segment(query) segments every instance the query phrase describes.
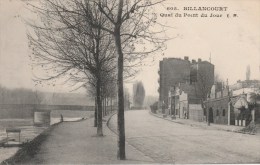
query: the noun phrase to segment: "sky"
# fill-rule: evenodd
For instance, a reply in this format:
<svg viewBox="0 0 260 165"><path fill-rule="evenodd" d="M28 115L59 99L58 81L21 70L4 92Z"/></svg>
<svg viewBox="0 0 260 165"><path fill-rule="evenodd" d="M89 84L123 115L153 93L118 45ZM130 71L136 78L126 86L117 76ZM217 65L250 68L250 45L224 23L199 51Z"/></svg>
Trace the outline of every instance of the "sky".
<svg viewBox="0 0 260 165"><path fill-rule="evenodd" d="M211 55L211 61L215 66L215 72L224 80L228 79L230 84L234 83L238 80L244 80L246 76L246 68L250 64L251 72L251 79L260 79L259 67L260 63L260 0L254 0L169 0L162 5L158 5L155 10L159 23L172 27L167 29L167 37L175 38L167 42L167 49L153 56L154 61L146 64L134 80L125 84L131 93L132 84L135 80L142 81L146 91L146 95L151 95L158 96L158 79L159 61L167 57L183 58L188 55L190 59L196 59L209 60ZM0 0L0 84L12 88L22 87L35 89L34 82L32 81L33 73L30 65L28 43L26 35L26 26L23 21L23 18L32 18L31 13L25 7L25 3L20 0ZM208 13L222 14L223 16L219 18L183 17L160 17L161 13L165 14L176 13L180 13L197 14ZM220 12L184 11L183 7L201 7L228 7L226 12ZM58 83L55 87L46 85L37 88L44 90L59 92L68 92L73 89L62 83ZM178 11L167 10L167 7L177 7ZM237 17L227 18L227 14L237 14Z"/></svg>

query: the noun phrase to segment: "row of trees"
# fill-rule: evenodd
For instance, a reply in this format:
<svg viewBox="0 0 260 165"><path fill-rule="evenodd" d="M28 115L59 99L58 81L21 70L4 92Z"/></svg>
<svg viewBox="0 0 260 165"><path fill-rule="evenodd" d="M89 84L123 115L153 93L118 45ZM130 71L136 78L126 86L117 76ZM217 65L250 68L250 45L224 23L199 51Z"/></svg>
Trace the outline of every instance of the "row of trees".
<svg viewBox="0 0 260 165"><path fill-rule="evenodd" d="M30 9L37 13L38 21L28 23L31 27L28 31L29 44L32 51L32 59L34 67L43 69L47 72L35 81L40 84L43 81L50 81L61 77L65 78L67 82L73 83L76 89L83 88L91 89L92 93L95 97L97 108L97 135L102 137L102 100L104 97L114 97L114 92L117 92L118 104L118 159L125 159L124 100L124 87L123 83L124 79L133 76L138 70L133 66L140 66L142 60L150 54L161 50L165 47L164 43L167 39L159 36L164 30L162 26L156 22L157 17L152 11L151 7L164 1L137 0L62 0L46 0L40 2L40 5L36 4L30 4ZM159 30L158 25L161 27Z"/></svg>
<svg viewBox="0 0 260 165"><path fill-rule="evenodd" d="M0 104L39 104L40 100L41 102L41 98L43 95L44 94L36 91L34 91L27 89L20 88L14 89L9 89L0 85Z"/></svg>

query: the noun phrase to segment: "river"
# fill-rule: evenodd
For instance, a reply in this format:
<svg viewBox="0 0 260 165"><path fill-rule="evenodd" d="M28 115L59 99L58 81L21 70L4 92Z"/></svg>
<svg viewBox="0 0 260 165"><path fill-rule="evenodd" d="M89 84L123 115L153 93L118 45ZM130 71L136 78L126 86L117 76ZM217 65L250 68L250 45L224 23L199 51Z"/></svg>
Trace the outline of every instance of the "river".
<svg viewBox="0 0 260 165"><path fill-rule="evenodd" d="M7 135L5 130L8 128L13 127L21 129L21 142L25 142L33 140L33 139L47 128L48 127L37 127L33 125L33 119L0 119L0 141L4 139ZM75 121L79 120L83 118L88 118L93 117L94 113L93 111L78 111L72 110L74 111L66 110L54 110L52 111L51 112L51 122L50 124L52 125L59 122L60 121L60 117L61 113L63 116L63 120L66 121ZM19 148L20 147L14 147L6 148L0 147L0 162L4 161L5 160L15 154ZM9 138L13 139L18 140L18 134L10 134Z"/></svg>

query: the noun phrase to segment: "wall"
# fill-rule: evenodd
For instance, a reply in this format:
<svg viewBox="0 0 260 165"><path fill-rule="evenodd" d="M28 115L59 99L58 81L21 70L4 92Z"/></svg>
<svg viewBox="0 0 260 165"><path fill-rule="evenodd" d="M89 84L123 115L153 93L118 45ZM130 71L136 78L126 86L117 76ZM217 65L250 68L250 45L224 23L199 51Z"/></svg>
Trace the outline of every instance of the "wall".
<svg viewBox="0 0 260 165"><path fill-rule="evenodd" d="M207 100L205 103L207 109L213 108L213 123L219 124L223 124L227 125L228 123L228 111L229 101L229 97L222 97L224 98L213 99ZM232 118L234 114L234 113L231 112ZM224 109L224 113L223 111Z"/></svg>
<svg viewBox="0 0 260 165"><path fill-rule="evenodd" d="M203 110L201 106L201 104L189 104L189 119L196 121L202 122L203 120L203 115L204 117L203 113Z"/></svg>
<svg viewBox="0 0 260 165"><path fill-rule="evenodd" d="M179 101L180 108L180 118L185 118L185 112L188 116L188 96L185 92L181 92L183 93L179 96L179 99L180 103Z"/></svg>

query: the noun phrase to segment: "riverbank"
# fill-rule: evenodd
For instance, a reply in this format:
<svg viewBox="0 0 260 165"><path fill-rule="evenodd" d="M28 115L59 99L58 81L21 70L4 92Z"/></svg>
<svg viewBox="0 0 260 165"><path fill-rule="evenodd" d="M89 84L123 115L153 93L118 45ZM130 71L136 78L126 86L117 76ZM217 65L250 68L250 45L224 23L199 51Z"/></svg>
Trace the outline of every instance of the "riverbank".
<svg viewBox="0 0 260 165"><path fill-rule="evenodd" d="M1 164L112 164L117 163L121 164L126 163L130 164L145 163L150 163L153 161L142 153L126 143L127 160L122 161L117 159L117 135L110 131L106 125L108 117L104 118L103 127L104 136L100 137L96 137L96 129L97 128L93 127L94 119L92 118L78 122L64 122L56 125L48 129L43 133L36 138L24 148L18 151L16 155Z"/></svg>
<svg viewBox="0 0 260 165"><path fill-rule="evenodd" d="M32 157L38 152L39 148L39 144L46 139L48 135L59 123L55 123L57 124L54 124L45 130L35 138L33 140L26 144L20 149L15 153L15 155L6 160L2 162L1 161L1 165L10 164L15 164L20 163L20 162L29 160Z"/></svg>
<svg viewBox="0 0 260 165"><path fill-rule="evenodd" d="M21 138L20 136L21 143L26 143L31 141L49 127L40 127L34 126L33 121L33 119L0 119L0 141L6 139L6 128L16 128L21 129ZM89 118L93 117L94 113L93 111L73 111L65 110L67 111L57 110L53 110L51 113L51 125L60 122L60 113L61 115L62 113L64 122L68 122L77 121L83 118ZM1 162L9 158L15 154L20 148L19 147L5 148L0 146L0 162ZM18 136L15 134L11 135L10 134L10 138L15 140L18 141Z"/></svg>

